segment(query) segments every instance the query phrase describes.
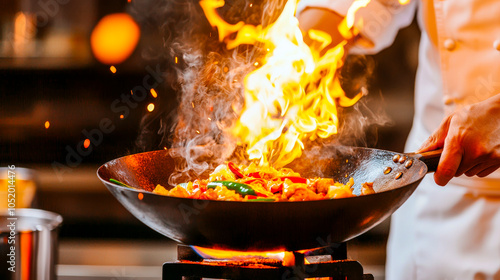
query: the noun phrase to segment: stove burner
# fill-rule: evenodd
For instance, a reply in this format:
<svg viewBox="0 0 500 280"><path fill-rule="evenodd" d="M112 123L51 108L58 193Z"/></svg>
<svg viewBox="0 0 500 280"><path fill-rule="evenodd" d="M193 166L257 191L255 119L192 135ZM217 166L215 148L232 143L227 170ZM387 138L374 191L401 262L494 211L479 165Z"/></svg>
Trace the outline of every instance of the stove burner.
<svg viewBox="0 0 500 280"><path fill-rule="evenodd" d="M270 260L226 261L208 260L200 257L191 247L184 245L178 245L178 261L173 263L163 263L163 280L180 280L184 279L195 280L200 280L204 278L226 279L239 280L268 280L291 279L302 280L307 278L328 277L333 280L374 280L372 274L363 274L363 269L359 262L347 259L347 251L345 243L341 243L322 248L309 251L305 253L293 252L295 259L295 265L291 266L283 266L281 261ZM305 258L321 258L318 256L327 256L331 260L317 262L305 263Z"/></svg>

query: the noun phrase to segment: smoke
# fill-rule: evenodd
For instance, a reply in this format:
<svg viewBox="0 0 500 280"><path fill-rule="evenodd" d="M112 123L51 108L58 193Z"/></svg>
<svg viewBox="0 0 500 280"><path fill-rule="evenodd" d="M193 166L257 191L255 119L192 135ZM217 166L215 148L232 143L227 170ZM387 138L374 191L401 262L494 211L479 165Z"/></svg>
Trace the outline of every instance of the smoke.
<svg viewBox="0 0 500 280"><path fill-rule="evenodd" d="M237 141L227 132L237 119L244 104L243 95L243 80L248 73L255 69L254 61L265 52L257 46L243 45L233 50L227 50L224 43L219 42L217 32L209 24L197 0L164 0L162 1L145 1L134 5L134 13L159 24L163 39L161 55L151 52L144 55L151 57L160 58L166 66L166 89L176 93L175 99L163 98L160 109L144 118L141 124L141 133L136 143L144 149L154 148L149 143L154 139L161 138L156 148L168 147L171 155L177 162L177 172L171 175L169 183L174 185L190 178L199 178L220 164L228 160L244 163L246 159L244 148L237 145ZM286 1L280 0L255 2L243 0L228 1L218 11L227 22L234 23L241 21L255 25L272 23L279 15ZM373 113L363 100L351 108L340 109L341 128L338 134L327 141L344 145L359 144L360 139L365 139L365 131L377 123L385 123L386 119L378 117L380 112ZM366 86L372 66L369 61L361 59L352 64L348 62L343 71L347 78L343 82L346 92L354 95ZM363 71L356 70L354 66L360 64ZM311 143L319 146L325 143Z"/></svg>

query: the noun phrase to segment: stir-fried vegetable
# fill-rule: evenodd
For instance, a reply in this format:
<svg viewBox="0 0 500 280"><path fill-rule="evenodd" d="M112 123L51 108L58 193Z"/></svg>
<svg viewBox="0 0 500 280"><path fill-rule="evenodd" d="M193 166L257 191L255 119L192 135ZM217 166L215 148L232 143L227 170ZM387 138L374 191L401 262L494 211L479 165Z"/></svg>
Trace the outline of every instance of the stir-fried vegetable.
<svg viewBox="0 0 500 280"><path fill-rule="evenodd" d="M242 165L238 166L231 162L227 164L223 164L217 167L210 175L208 179L194 181L180 184L169 190L160 185L155 188L154 193L171 196L199 199L239 201L260 202L321 200L356 196L351 192L354 182L352 178L345 184L337 182L330 178L303 178L296 172L288 168L284 168L277 170L271 167L259 167L254 164L247 166ZM362 195L373 193L372 183L363 183L361 190Z"/></svg>

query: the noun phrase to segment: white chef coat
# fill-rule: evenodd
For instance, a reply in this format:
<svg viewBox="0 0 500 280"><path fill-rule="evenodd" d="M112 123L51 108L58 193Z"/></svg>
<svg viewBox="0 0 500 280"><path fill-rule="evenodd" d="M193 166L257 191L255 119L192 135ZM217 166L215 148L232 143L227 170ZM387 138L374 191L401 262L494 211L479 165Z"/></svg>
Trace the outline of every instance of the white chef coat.
<svg viewBox="0 0 500 280"><path fill-rule="evenodd" d="M356 13L355 25L364 37L370 40L376 45L371 49L354 48L354 52L374 53L392 44L399 29L410 24L418 7L417 17L422 32L419 53L419 66L416 78L414 123L405 149L415 151L439 125L446 115L465 105L481 101L500 93L500 1L490 0L414 0L403 6L396 0L372 0L369 4ZM442 188L435 184L431 175L426 176L413 195L392 217L386 273L388 280L415 279L500 279L500 170L485 178L460 176L451 180L447 186ZM298 13L306 7L328 8L344 16L353 0L302 0L299 4Z"/></svg>

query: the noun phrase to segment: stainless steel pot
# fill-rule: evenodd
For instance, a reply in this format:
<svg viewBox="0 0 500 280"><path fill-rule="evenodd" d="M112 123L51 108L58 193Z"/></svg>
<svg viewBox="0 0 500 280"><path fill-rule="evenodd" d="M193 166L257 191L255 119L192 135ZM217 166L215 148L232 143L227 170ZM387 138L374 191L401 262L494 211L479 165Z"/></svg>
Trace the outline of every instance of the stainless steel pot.
<svg viewBox="0 0 500 280"><path fill-rule="evenodd" d="M0 279L12 280L17 279L43 280L56 279L55 265L57 262L57 249L58 231L63 219L59 214L37 209L22 208L20 209L14 209L12 213L5 209L0 212L0 263L2 263L0 274Z"/></svg>

